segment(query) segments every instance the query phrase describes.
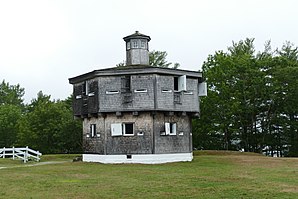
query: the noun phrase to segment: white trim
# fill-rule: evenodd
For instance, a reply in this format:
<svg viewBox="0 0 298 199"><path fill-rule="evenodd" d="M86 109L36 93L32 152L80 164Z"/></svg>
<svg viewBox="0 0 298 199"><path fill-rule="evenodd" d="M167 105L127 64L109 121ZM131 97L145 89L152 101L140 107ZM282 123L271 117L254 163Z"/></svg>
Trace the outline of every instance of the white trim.
<svg viewBox="0 0 298 199"><path fill-rule="evenodd" d="M122 123L122 126L123 136L134 136L134 123ZM126 133L126 125L128 124L132 124L133 126L133 130L132 134Z"/></svg>
<svg viewBox="0 0 298 199"><path fill-rule="evenodd" d="M147 89L137 89L133 91L136 93L147 93Z"/></svg>
<svg viewBox="0 0 298 199"><path fill-rule="evenodd" d="M106 91L106 94L119 94L119 91Z"/></svg>
<svg viewBox="0 0 298 199"><path fill-rule="evenodd" d="M168 89L164 89L160 92L165 93L172 93L172 90Z"/></svg>
<svg viewBox="0 0 298 199"><path fill-rule="evenodd" d="M131 158L128 158L127 155L109 155L89 154L83 154L83 161L86 162L98 162L108 164L130 163L153 164L158 164L172 162L192 161L193 157L193 153L173 153L171 154L131 154Z"/></svg>
<svg viewBox="0 0 298 199"><path fill-rule="evenodd" d="M185 91L184 94L187 95L193 95L193 91Z"/></svg>

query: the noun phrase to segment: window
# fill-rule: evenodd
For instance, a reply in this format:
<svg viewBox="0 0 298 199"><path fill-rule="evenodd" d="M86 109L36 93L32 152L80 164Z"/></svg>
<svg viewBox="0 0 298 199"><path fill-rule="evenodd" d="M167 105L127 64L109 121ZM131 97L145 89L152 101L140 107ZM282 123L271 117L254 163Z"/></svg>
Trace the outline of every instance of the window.
<svg viewBox="0 0 298 199"><path fill-rule="evenodd" d="M174 91L178 91L178 77L174 77Z"/></svg>
<svg viewBox="0 0 298 199"><path fill-rule="evenodd" d="M193 95L193 91L186 91L185 93L184 91L184 95Z"/></svg>
<svg viewBox="0 0 298 199"><path fill-rule="evenodd" d="M146 49L146 42L147 41L143 40L141 42L141 47L142 49Z"/></svg>
<svg viewBox="0 0 298 199"><path fill-rule="evenodd" d="M174 78L174 91L186 91L186 75L181 75L183 76L175 77Z"/></svg>
<svg viewBox="0 0 298 199"><path fill-rule="evenodd" d="M125 76L121 78L121 82L122 80L121 84L122 88L122 92L130 92L131 90L131 76Z"/></svg>
<svg viewBox="0 0 298 199"><path fill-rule="evenodd" d="M133 123L124 123L123 126L123 135L134 135L133 127Z"/></svg>
<svg viewBox="0 0 298 199"><path fill-rule="evenodd" d="M79 99L83 98L82 97L81 95L78 95L74 98Z"/></svg>
<svg viewBox="0 0 298 199"><path fill-rule="evenodd" d="M96 137L96 124L91 124L90 127L90 133L91 137Z"/></svg>
<svg viewBox="0 0 298 199"><path fill-rule="evenodd" d="M136 93L147 93L147 89L137 89L133 91Z"/></svg>
<svg viewBox="0 0 298 199"><path fill-rule="evenodd" d="M115 124L111 124L111 135L114 136L123 136L121 135L128 136L133 136L134 134L134 123L113 123Z"/></svg>
<svg viewBox="0 0 298 199"><path fill-rule="evenodd" d="M160 92L165 93L172 93L172 90L170 89L162 89L162 91Z"/></svg>
<svg viewBox="0 0 298 199"><path fill-rule="evenodd" d="M131 49L130 48L130 42L127 42L127 50Z"/></svg>
<svg viewBox="0 0 298 199"><path fill-rule="evenodd" d="M118 94L119 92L120 91L116 91L112 90L113 91L106 91L106 94Z"/></svg>
<svg viewBox="0 0 298 199"><path fill-rule="evenodd" d="M82 89L83 91L82 90L83 94L88 95L88 83L89 82L85 81L82 86L84 87Z"/></svg>
<svg viewBox="0 0 298 199"><path fill-rule="evenodd" d="M134 40L132 43L132 48L138 48L138 40Z"/></svg>
<svg viewBox="0 0 298 199"><path fill-rule="evenodd" d="M165 135L176 135L176 123L165 123Z"/></svg>

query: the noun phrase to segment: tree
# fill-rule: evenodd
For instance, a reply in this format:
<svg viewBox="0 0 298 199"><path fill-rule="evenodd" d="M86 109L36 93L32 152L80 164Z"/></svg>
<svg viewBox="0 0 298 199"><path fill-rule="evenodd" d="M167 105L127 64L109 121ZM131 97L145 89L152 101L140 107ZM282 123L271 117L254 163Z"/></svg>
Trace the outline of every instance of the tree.
<svg viewBox="0 0 298 199"><path fill-rule="evenodd" d="M0 85L0 147L9 147L13 146L16 141L17 132L16 125L18 121L22 116L23 106L24 108L23 100L22 98L24 94L24 89L19 86L21 85L11 85L3 80L1 84Z"/></svg>
<svg viewBox="0 0 298 199"><path fill-rule="evenodd" d="M215 149L223 149L240 148L246 151L260 152L265 148L269 148L271 154L276 151L284 151L284 146L290 146L290 153L298 147L297 142L297 120L298 116L297 109L298 104L297 87L297 64L298 50L288 43L279 50L272 52L270 42L265 43L265 51L256 53L253 44L254 39L247 39L231 45L227 52L219 51L214 55L210 55L207 60L203 65L203 72L208 84L208 97L202 100L201 106L202 118L194 121L194 131L195 144L200 147L212 147ZM207 139L203 141L202 138Z"/></svg>
<svg viewBox="0 0 298 199"><path fill-rule="evenodd" d="M24 93L24 88L21 88L19 84L15 85L10 85L7 81L7 84L4 79L0 85L0 105L9 104L18 106L22 106L23 104L23 98L25 91Z"/></svg>
<svg viewBox="0 0 298 199"><path fill-rule="evenodd" d="M154 50L149 53L149 65L152 66L168 68L172 65L172 63L167 61L166 59L168 54L167 53L166 51L156 51ZM172 67L172 68L176 69L181 65L178 63L174 63Z"/></svg>
<svg viewBox="0 0 298 199"><path fill-rule="evenodd" d="M15 144L17 135L18 132L16 127L17 123L22 116L21 108L15 105L7 104L3 105L0 105L0 148L5 147L11 147Z"/></svg>
<svg viewBox="0 0 298 199"><path fill-rule="evenodd" d="M28 107L28 112L25 117L21 119L18 125L19 129L18 140L19 145L27 145L40 151L44 153L56 153L81 152L81 143L82 137L81 135L82 129L81 125L79 121L74 121L71 108L69 105L69 100L63 101L51 101L49 95L45 95L39 91L37 99L32 100L31 104Z"/></svg>

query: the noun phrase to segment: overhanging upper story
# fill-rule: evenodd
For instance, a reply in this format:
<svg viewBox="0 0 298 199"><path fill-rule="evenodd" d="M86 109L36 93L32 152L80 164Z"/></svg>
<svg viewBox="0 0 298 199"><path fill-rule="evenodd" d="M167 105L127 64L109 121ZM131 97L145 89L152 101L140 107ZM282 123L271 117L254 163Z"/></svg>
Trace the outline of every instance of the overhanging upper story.
<svg viewBox="0 0 298 199"><path fill-rule="evenodd" d="M75 116L85 117L94 114L98 114L110 112L132 112L136 113L142 111L163 111L199 114L199 96L204 95L206 91L201 72L155 67L139 65L132 66L118 67L92 71L69 79L69 81L73 86L73 93L74 99L73 107Z"/></svg>

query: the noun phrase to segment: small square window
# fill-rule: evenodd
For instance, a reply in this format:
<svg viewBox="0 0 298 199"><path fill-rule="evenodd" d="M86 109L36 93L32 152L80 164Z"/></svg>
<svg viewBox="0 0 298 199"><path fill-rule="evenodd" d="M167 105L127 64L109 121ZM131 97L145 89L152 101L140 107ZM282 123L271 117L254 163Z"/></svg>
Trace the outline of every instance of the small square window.
<svg viewBox="0 0 298 199"><path fill-rule="evenodd" d="M176 135L177 134L176 131L176 127L177 127L176 123L165 123L165 135Z"/></svg>
<svg viewBox="0 0 298 199"><path fill-rule="evenodd" d="M134 135L133 123L124 123L123 126L123 135Z"/></svg>
<svg viewBox="0 0 298 199"><path fill-rule="evenodd" d="M142 40L141 43L141 47L142 49L146 49L146 41Z"/></svg>
<svg viewBox="0 0 298 199"><path fill-rule="evenodd" d="M132 48L138 48L138 41L133 41L132 44Z"/></svg>

